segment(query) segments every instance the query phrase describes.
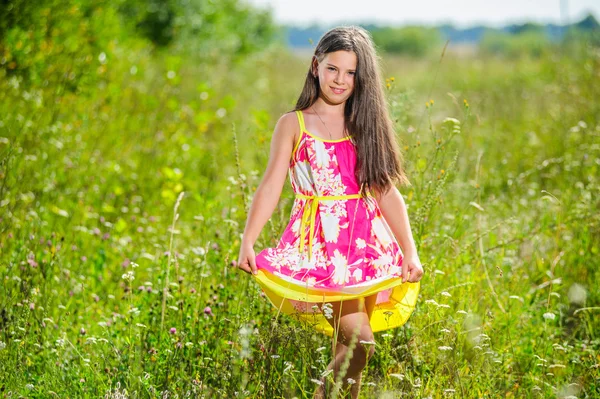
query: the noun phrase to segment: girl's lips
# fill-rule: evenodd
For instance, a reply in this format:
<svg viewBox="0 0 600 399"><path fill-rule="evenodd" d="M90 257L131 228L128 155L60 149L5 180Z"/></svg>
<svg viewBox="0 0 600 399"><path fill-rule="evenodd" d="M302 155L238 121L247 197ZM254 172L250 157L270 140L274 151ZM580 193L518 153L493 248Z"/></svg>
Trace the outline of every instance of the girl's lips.
<svg viewBox="0 0 600 399"><path fill-rule="evenodd" d="M335 94L341 94L346 90L344 89L340 89L332 87L330 87Z"/></svg>

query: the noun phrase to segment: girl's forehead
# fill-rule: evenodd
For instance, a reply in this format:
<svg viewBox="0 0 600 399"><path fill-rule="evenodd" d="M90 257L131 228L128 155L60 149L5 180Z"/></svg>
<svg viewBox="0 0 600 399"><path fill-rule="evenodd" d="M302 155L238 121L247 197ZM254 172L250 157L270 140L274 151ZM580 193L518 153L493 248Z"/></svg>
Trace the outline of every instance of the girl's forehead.
<svg viewBox="0 0 600 399"><path fill-rule="evenodd" d="M352 51L339 50L334 52L326 53L322 63L330 63L335 65L339 67L345 67L351 69L355 69L357 64L357 58L356 54Z"/></svg>

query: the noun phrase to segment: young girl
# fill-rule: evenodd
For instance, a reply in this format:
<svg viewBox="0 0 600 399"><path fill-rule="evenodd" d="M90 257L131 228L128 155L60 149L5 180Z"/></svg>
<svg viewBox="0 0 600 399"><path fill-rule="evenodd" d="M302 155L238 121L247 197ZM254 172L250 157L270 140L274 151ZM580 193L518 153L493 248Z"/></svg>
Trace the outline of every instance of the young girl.
<svg viewBox="0 0 600 399"><path fill-rule="evenodd" d="M401 326L407 321L416 304L423 270L415 246L404 201L395 184L409 183L401 166L401 158L388 112L374 46L368 33L360 27L340 27L328 31L318 43L301 93L294 111L279 118L273 134L269 161L263 178L254 195L240 249L238 267L252 275L273 304L281 311L311 324L319 331L333 337L334 358L327 368L333 370L335 380L351 385L352 398L359 396L361 372L374 352L374 332ZM255 241L276 207L288 172L296 196L289 222L276 248L266 248L256 256L253 248ZM316 390L315 397L327 397L329 386L324 383ZM346 357L350 357L349 364L341 368Z"/></svg>

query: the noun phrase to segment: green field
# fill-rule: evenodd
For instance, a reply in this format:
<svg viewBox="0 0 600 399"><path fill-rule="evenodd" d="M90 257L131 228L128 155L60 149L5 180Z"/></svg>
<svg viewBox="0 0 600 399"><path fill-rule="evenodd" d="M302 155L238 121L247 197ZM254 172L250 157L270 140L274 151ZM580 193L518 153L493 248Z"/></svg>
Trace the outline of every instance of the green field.
<svg viewBox="0 0 600 399"><path fill-rule="evenodd" d="M234 267L249 203L266 165L272 129L281 113L292 110L310 60L278 45L261 45L241 56L223 56L216 45L209 54L175 46L157 47L144 38L129 39L114 25L89 19L86 25L65 19L63 31L38 37L24 30L4 36L0 53L0 289L0 397L310 398L332 355L329 338L276 312L249 276ZM376 334L376 352L363 376L363 398L498 398L600 398L600 49L581 41L552 46L542 56L509 56L438 49L435 55L420 58L382 55L390 106L412 186L398 187L405 198L424 271L417 309L404 327ZM288 220L294 193L287 184L279 205L254 250L274 245ZM73 39L77 30L95 32L100 39L82 44ZM110 11L99 9L104 21L117 21ZM124 36L99 35L110 29ZM74 21L85 16L69 9Z"/></svg>

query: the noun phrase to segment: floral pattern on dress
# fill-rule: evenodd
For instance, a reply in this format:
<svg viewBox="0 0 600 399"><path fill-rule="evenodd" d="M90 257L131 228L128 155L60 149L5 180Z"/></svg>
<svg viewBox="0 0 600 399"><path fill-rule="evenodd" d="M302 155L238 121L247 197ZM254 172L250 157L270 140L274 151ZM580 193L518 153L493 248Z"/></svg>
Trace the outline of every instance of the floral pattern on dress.
<svg viewBox="0 0 600 399"><path fill-rule="evenodd" d="M340 287L349 287L369 282L374 284L382 280L401 276L402 254L399 246L374 198L319 200L314 225L314 235L312 241L312 254L309 260L309 224L302 225L302 215L310 209L312 199L296 197L292 209L290 220L276 247L263 249L256 257L257 268L278 276L288 282L303 287L334 290ZM295 194L318 197L351 195L359 193L360 188L355 175L356 155L354 144L348 138L334 141L317 138L303 129L297 146L289 165L289 178ZM303 226L304 236L303 253L299 253Z"/></svg>

